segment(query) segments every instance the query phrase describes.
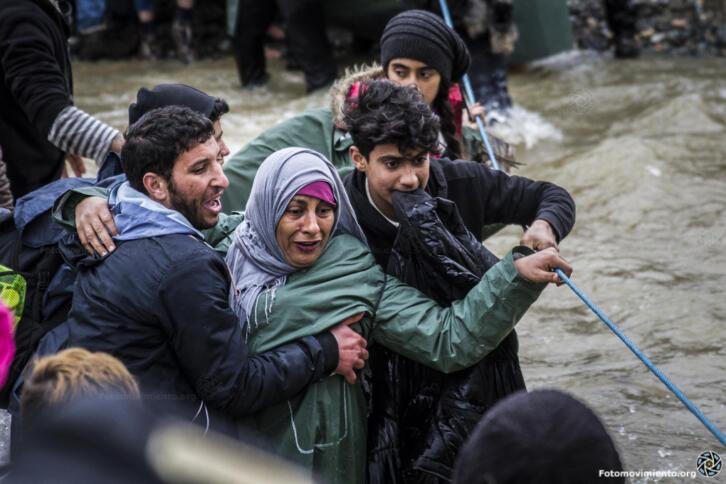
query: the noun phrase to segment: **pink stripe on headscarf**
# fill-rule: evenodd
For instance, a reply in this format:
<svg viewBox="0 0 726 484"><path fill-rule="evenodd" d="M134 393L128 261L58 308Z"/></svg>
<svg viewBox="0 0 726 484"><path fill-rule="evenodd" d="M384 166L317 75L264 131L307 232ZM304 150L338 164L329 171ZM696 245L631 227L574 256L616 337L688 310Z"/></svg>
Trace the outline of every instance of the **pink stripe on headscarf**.
<svg viewBox="0 0 726 484"><path fill-rule="evenodd" d="M13 328L14 316L12 311L0 302L0 388L4 384L15 352L15 348L13 334Z"/></svg>
<svg viewBox="0 0 726 484"><path fill-rule="evenodd" d="M327 182L321 181L311 183L300 189L297 193L297 195L305 195L317 198L330 204L335 208L337 204L330 186Z"/></svg>

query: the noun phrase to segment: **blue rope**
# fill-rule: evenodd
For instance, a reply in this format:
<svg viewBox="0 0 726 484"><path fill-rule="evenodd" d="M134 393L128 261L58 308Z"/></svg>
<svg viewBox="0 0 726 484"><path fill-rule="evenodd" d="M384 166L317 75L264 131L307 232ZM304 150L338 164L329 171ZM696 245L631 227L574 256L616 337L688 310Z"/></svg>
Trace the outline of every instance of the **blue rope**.
<svg viewBox="0 0 726 484"><path fill-rule="evenodd" d="M628 338L610 319L605 316L589 298L577 288L565 274L559 269L554 269L558 275L585 303L628 347L672 392L711 432L722 444L726 445L726 438L722 432L711 423L709 419L670 381L668 377L659 370Z"/></svg>
<svg viewBox="0 0 726 484"><path fill-rule="evenodd" d="M593 302L572 283L562 270L554 269L558 275L585 303L628 347L666 386L707 428L722 444L726 446L726 437L669 379L666 375L661 372L627 337ZM480 117L476 115L476 120L493 166L496 170L500 170L488 140ZM453 29L453 23L451 19L446 0L440 0L441 9L446 24ZM467 74L462 77L469 103L475 99ZM524 224L523 229L527 231L528 227Z"/></svg>
<svg viewBox="0 0 726 484"><path fill-rule="evenodd" d="M499 166L485 131L484 125L480 115L476 115L475 120L484 143L490 160L494 169L499 170ZM475 97L469 79L468 74L464 74L462 81L465 89L465 93L469 104L474 103L476 98ZM453 29L453 24L449 12L446 0L440 0L440 5L446 24Z"/></svg>

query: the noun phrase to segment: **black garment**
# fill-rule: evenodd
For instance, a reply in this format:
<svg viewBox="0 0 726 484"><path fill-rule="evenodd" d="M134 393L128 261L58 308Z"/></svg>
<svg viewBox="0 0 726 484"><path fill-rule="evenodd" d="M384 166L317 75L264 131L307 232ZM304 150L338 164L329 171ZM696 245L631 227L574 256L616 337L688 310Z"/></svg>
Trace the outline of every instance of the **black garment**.
<svg viewBox="0 0 726 484"><path fill-rule="evenodd" d="M369 361L372 377L364 386L372 395L370 406L368 478L370 482L435 482L439 479L448 479L457 451L481 415L500 398L525 387L517 356L518 346L516 335L513 331L493 352L473 368L445 376L384 349L371 348ZM465 239L461 223L478 239L485 225L497 223L529 224L536 219L544 219L552 226L558 241L567 235L574 224L575 208L573 200L565 190L550 183L512 176L466 160L431 159L429 181L425 190L430 196L449 199L454 206L440 200L439 217L446 211L444 229ZM425 260L428 254L452 255L462 260L460 255L451 254L453 244L435 249L416 250L414 246L425 239L434 244L436 228L430 234L423 217L424 230L417 231L403 224L400 231L386 220L370 203L366 194L364 173L355 170L345 177L345 186L374 256L388 273L393 273L443 303L447 303L467 292L472 281L431 265L411 269L414 260ZM408 258L400 258L402 241L398 236L404 231L409 234L418 235L422 238L410 245ZM479 276L494 263L491 254L479 253L480 271L470 275ZM446 291L435 285L437 280L459 286ZM456 210L462 221L453 220ZM424 277L431 270L430 278Z"/></svg>
<svg viewBox="0 0 726 484"><path fill-rule="evenodd" d="M441 158L431 160L429 181L425 189L431 196L445 198L454 202L465 225L478 238L486 225L498 223L511 224L529 224L536 219L543 219L552 226L558 241L568 234L575 222L575 204L567 191L549 182L535 181L489 169L485 165L466 161ZM364 231L373 255L382 267L386 268L397 231L368 201L365 189L365 175L357 170L346 175L344 182L359 222Z"/></svg>
<svg viewBox="0 0 726 484"><path fill-rule="evenodd" d="M63 247L64 257L79 269L69 321L69 346L80 346L93 351L105 351L119 358L136 377L145 401L175 401L188 404L186 418L192 418L202 399L209 408L235 418L291 397L311 383L331 373L338 364L337 345L331 333L303 339L250 358L239 322L227 303L231 281L228 268L220 255L203 242L188 234L173 234L118 243L116 250L100 260L89 257L78 243Z"/></svg>
<svg viewBox="0 0 726 484"><path fill-rule="evenodd" d="M517 355L518 345L516 334L513 330L496 349L475 365L464 370L446 375L383 348L373 347L370 351L371 414L369 420L368 457L368 475L370 483L431 483L448 481L459 450L486 410L502 398L525 387ZM454 300L463 298L487 270L499 261L464 227L453 202L439 198L432 198L421 189L411 193L393 192L393 203L400 225L386 272L415 287L446 307Z"/></svg>
<svg viewBox="0 0 726 484"><path fill-rule="evenodd" d="M637 57L639 54L639 46L635 36L637 32L637 11L632 0L605 0L604 3L607 21L609 27L613 33L613 41L615 45L615 55L619 58L626 58Z"/></svg>
<svg viewBox="0 0 726 484"><path fill-rule="evenodd" d="M508 67L508 55L492 52L490 38L486 35L473 39L464 34L467 45L471 53L472 61L469 74L475 98L482 103L488 112L504 113L512 107L512 100L509 94L507 77Z"/></svg>
<svg viewBox="0 0 726 484"><path fill-rule="evenodd" d="M243 85L251 87L266 83L268 76L265 69L264 42L266 31L274 18L278 8L285 21L286 40L289 57L304 71L308 93L331 83L336 78L336 68L332 55L332 51L326 35L324 15L321 0L240 0L238 7L233 48L240 79Z"/></svg>
<svg viewBox="0 0 726 484"><path fill-rule="evenodd" d="M147 411L139 401L129 398L121 398L116 394L105 394L99 389L98 395L83 398L57 404L50 409L23 422L23 438L13 450L14 461L9 475L3 482L18 484L44 483L67 484L85 483L104 484L162 484L171 481L161 479L152 466L153 452L149 452L149 440L159 430L175 423L172 419L164 418Z"/></svg>
<svg viewBox="0 0 726 484"><path fill-rule="evenodd" d="M0 141L13 195L17 198L60 177L66 155L47 140L52 125L59 113L66 107L72 104L72 75L67 42L69 31L64 19L48 0L0 0L0 108Z"/></svg>
<svg viewBox="0 0 726 484"><path fill-rule="evenodd" d="M617 449L603 424L591 409L568 394L555 390L536 390L530 393L519 392L504 399L488 412L478 425L460 453L452 481L457 484L486 484L494 482L501 484L596 484L604 482L624 484L624 476L606 477L599 474L604 470L620 473L623 468Z"/></svg>
<svg viewBox="0 0 726 484"><path fill-rule="evenodd" d="M424 10L407 10L396 15L386 25L380 39L381 63L384 71L388 71L388 65L391 60L398 58L408 58L418 60L426 59L426 64L434 69L448 82L459 82L470 66L471 59L465 43L455 31L446 25L444 21L440 16Z"/></svg>

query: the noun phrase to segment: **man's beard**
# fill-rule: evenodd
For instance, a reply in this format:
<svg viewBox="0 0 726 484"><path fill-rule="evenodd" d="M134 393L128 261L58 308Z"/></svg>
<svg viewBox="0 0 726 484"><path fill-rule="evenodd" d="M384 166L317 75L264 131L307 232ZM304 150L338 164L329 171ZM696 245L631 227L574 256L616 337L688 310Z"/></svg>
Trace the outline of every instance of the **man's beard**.
<svg viewBox="0 0 726 484"><path fill-rule="evenodd" d="M200 205L185 199L178 193L172 179L169 179L168 184L171 205L173 209L179 212L197 229L202 230L213 227L215 223L210 223L206 221L200 212Z"/></svg>

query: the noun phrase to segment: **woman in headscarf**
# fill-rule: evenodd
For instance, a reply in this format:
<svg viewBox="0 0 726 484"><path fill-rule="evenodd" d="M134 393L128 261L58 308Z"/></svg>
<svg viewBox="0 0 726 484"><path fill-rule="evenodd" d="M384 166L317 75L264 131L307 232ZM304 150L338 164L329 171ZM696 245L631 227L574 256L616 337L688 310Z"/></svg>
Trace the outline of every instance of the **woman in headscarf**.
<svg viewBox="0 0 726 484"><path fill-rule="evenodd" d="M447 373L471 366L496 347L542 290L544 286L520 276L521 264L533 262L545 270L550 265L572 270L552 249L513 261L533 252L525 247L516 248L484 274L480 282L464 298L444 308L411 287L386 274L370 254L341 181L333 165L317 152L302 148L287 148L270 155L262 164L255 179L243 222L237 228L227 256L234 282L230 301L245 329L251 354L258 353L308 334L315 334L353 314L364 313L355 327L370 343L379 343L414 360ZM363 482L365 478L365 405L360 387L347 385L343 379L334 375L316 383L293 399L260 412L240 422L242 434L257 434L269 449L311 470L313 474L330 482Z"/></svg>
<svg viewBox="0 0 726 484"><path fill-rule="evenodd" d="M484 152L474 146L482 141L477 133L470 129L462 129L462 118L464 107L463 97L458 84L469 68L471 60L468 49L462 38L437 15L423 10L407 10L393 17L385 27L380 40L381 67L375 66L352 73L339 81L334 88L337 98L336 102L344 102L346 98L358 98L362 80L386 78L398 84L414 86L422 93L425 101L439 117L441 122L438 149L435 155L453 159L467 158L483 161ZM477 103L469 108L471 116L484 115L484 108ZM465 140L468 150L462 148ZM468 139L462 139L465 131Z"/></svg>

